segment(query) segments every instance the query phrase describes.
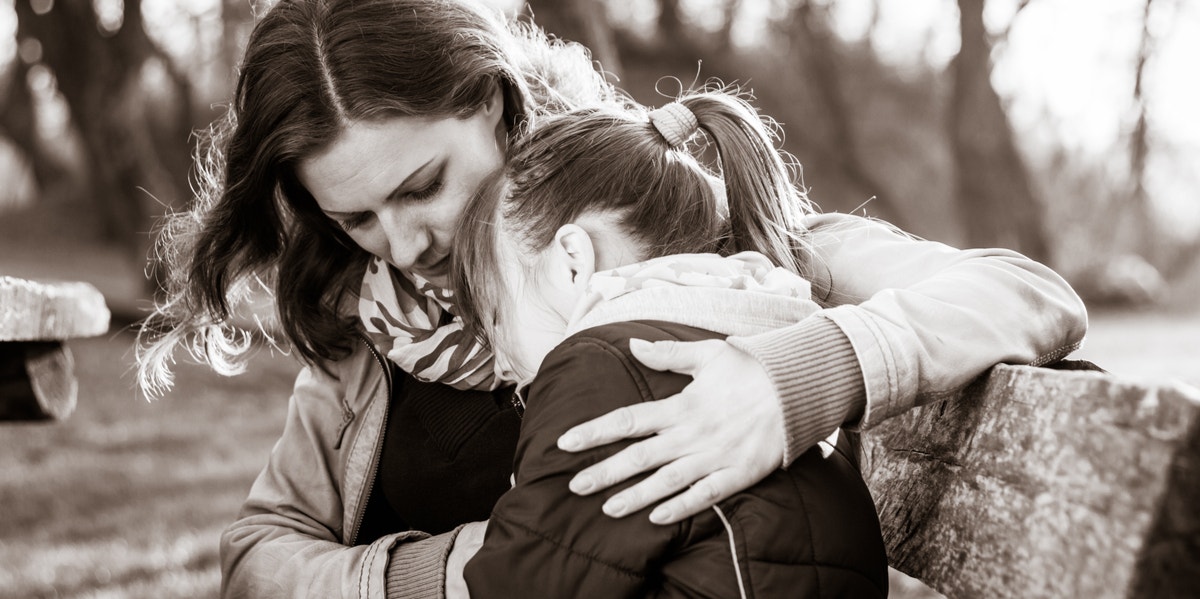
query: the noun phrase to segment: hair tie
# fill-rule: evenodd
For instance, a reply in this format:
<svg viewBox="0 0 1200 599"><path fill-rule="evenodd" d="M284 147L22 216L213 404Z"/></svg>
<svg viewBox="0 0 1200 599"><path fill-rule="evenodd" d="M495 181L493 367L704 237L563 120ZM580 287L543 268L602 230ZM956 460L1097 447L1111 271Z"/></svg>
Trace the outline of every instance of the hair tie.
<svg viewBox="0 0 1200 599"><path fill-rule="evenodd" d="M671 147L683 146L694 134L699 125L694 113L686 106L678 102L672 102L652 111L648 115L649 120Z"/></svg>

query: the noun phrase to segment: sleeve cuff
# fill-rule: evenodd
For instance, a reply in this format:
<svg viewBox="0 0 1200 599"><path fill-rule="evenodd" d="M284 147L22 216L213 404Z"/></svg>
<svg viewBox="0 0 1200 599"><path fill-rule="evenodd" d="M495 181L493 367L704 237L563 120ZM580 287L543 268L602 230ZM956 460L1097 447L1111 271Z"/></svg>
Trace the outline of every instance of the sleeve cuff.
<svg viewBox="0 0 1200 599"><path fill-rule="evenodd" d="M786 440L783 463L785 467L810 448L849 420L859 420L866 407L866 393L862 369L849 339L835 323L819 316L814 316L792 326L753 336L727 338L730 344L751 355L763 366L775 386L781 400Z"/></svg>
<svg viewBox="0 0 1200 599"><path fill-rule="evenodd" d="M445 595L446 562L455 540L464 526L460 526L450 532L425 539L418 543L399 543L391 548L386 573L386 596L390 599L442 599Z"/></svg>

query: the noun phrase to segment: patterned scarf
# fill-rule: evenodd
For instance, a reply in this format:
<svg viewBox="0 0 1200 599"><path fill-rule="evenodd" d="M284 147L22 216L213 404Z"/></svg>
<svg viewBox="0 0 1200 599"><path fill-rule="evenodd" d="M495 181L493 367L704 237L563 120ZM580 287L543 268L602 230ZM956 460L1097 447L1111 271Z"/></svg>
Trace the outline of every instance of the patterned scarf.
<svg viewBox="0 0 1200 599"><path fill-rule="evenodd" d="M495 359L474 338L465 332L460 318L454 315L451 292L437 287L415 274L403 274L380 259L372 259L365 274L359 305L360 316L370 337L386 354L390 360L422 381L443 383L459 389L493 389L504 383L495 372ZM638 290L660 287L681 287L730 289L784 296L809 300L809 282L794 273L775 266L764 255L754 252L743 252L724 258L714 254L686 254L666 256L594 273L570 320L576 325L599 305Z"/></svg>
<svg viewBox="0 0 1200 599"><path fill-rule="evenodd" d="M454 314L451 291L439 288L416 274L402 273L380 258L373 258L367 267L359 300L359 314L368 335L390 360L419 380L427 382L440 382L458 389L492 390L504 383L496 376L493 355L464 330L461 318Z"/></svg>

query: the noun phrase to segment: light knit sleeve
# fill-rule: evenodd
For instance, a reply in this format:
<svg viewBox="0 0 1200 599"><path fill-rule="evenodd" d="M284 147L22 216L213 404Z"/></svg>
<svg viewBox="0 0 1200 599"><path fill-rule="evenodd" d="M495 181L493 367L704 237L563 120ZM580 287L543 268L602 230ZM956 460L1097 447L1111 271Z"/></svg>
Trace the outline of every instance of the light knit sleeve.
<svg viewBox="0 0 1200 599"><path fill-rule="evenodd" d="M788 465L820 440L826 438L837 428L863 412L866 399L861 367L848 338L836 324L817 315L792 326L753 336L728 338L729 343L752 356L764 367L776 388L781 400L786 438L784 464Z"/></svg>

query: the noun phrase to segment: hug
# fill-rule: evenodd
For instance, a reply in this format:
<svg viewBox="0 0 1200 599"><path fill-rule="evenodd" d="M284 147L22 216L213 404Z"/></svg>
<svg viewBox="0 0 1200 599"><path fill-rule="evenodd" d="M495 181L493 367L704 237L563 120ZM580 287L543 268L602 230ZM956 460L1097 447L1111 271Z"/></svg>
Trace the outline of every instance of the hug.
<svg viewBox="0 0 1200 599"><path fill-rule="evenodd" d="M887 572L879 526L848 435L959 388L997 362L1044 364L1072 352L1086 331L1086 313L1076 293L1051 269L1005 249L960 250L910 237L877 220L816 212L797 186L763 119L741 98L719 90L688 93L656 110L640 107L602 79L583 49L463 0L282 0L260 17L247 46L233 103L204 149L199 199L163 230L169 295L153 316L140 358L144 387L164 384L171 349L183 343L221 370L235 370L244 349L230 327L232 298L254 280L264 280L274 293L280 329L306 366L296 381L284 432L221 545L222 594L230 597L693 596L887 596Z"/></svg>

